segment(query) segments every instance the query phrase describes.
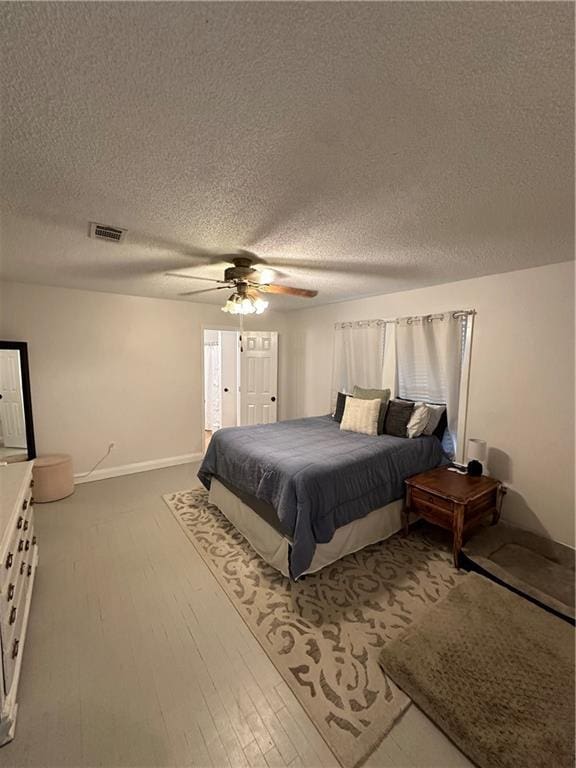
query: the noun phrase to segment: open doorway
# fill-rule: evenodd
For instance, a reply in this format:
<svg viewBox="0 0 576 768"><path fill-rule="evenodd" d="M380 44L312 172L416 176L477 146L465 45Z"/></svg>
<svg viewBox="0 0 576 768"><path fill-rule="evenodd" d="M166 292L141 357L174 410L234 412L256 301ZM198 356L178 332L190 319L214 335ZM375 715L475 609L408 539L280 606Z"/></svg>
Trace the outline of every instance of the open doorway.
<svg viewBox="0 0 576 768"><path fill-rule="evenodd" d="M239 332L235 330L225 330L205 329L203 341L204 359L204 419L203 446L205 450L214 432L222 427L237 426L240 422L240 355Z"/></svg>
<svg viewBox="0 0 576 768"><path fill-rule="evenodd" d="M277 421L278 333L274 331L244 331L241 338L239 330L204 328L203 333L203 384L204 390L203 413L203 447L205 451L214 432L223 427L269 423Z"/></svg>

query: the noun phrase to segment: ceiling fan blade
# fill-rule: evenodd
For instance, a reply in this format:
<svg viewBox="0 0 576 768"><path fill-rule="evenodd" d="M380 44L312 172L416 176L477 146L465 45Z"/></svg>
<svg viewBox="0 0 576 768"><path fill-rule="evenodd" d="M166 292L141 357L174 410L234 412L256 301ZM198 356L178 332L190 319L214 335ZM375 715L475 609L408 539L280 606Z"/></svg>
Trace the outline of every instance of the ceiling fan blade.
<svg viewBox="0 0 576 768"><path fill-rule="evenodd" d="M209 278L200 277L191 275L172 272L165 272L164 275L169 276L180 278L190 279L202 281L206 281L220 283L224 283L225 281Z"/></svg>
<svg viewBox="0 0 576 768"><path fill-rule="evenodd" d="M291 287L275 284L267 284L258 286L257 290L266 293L292 295L302 297L312 298L318 295L318 291Z"/></svg>
<svg viewBox="0 0 576 768"><path fill-rule="evenodd" d="M206 289L199 290L180 293L177 295L183 296L187 296L220 290L228 288L230 290L231 290L230 286L226 285L219 286L214 288Z"/></svg>

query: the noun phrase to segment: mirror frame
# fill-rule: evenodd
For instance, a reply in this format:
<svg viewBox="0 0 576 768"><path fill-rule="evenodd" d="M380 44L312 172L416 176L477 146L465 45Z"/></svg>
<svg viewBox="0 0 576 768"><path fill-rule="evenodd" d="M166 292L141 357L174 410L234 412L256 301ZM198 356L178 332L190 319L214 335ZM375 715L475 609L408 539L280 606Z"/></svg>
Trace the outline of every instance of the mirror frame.
<svg viewBox="0 0 576 768"><path fill-rule="evenodd" d="M8 341L0 340L0 349L9 349L19 351L23 401L25 421L27 449L27 456L28 460L36 459L36 454L31 397L29 367L28 352L28 346L26 342Z"/></svg>

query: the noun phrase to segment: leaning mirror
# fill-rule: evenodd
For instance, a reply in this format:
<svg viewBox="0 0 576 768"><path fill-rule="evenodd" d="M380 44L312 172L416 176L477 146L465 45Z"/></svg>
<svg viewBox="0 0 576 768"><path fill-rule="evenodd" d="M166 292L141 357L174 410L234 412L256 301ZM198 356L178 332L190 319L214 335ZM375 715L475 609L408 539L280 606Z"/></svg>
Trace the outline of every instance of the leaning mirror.
<svg viewBox="0 0 576 768"><path fill-rule="evenodd" d="M27 344L24 342L0 341L0 463L30 460L36 457L32 412Z"/></svg>

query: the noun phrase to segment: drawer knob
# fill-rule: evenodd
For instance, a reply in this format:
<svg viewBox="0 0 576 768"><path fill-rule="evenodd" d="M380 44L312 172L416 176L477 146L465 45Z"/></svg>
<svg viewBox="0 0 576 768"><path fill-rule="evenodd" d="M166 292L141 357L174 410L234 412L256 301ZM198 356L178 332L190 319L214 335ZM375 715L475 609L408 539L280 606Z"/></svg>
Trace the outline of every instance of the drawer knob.
<svg viewBox="0 0 576 768"><path fill-rule="evenodd" d="M26 563L24 562L22 562L20 566L20 575L23 575L25 571L26 567Z"/></svg>
<svg viewBox="0 0 576 768"><path fill-rule="evenodd" d="M17 523L17 529L21 529L24 521L22 516L19 516Z"/></svg>
<svg viewBox="0 0 576 768"><path fill-rule="evenodd" d="M14 624L15 620L16 620L17 610L16 606L12 606L10 613L9 622L10 625Z"/></svg>
<svg viewBox="0 0 576 768"><path fill-rule="evenodd" d="M28 565L27 571L27 575L28 577L31 576L32 572L32 565Z"/></svg>
<svg viewBox="0 0 576 768"><path fill-rule="evenodd" d="M30 540L27 539L25 545L25 551L29 551L30 545Z"/></svg>
<svg viewBox="0 0 576 768"><path fill-rule="evenodd" d="M15 591L15 585L12 583L10 583L8 589L7 596L7 600L9 601L13 599Z"/></svg>
<svg viewBox="0 0 576 768"><path fill-rule="evenodd" d="M18 545L18 551L20 552L23 550L24 546L24 542L21 538Z"/></svg>
<svg viewBox="0 0 576 768"><path fill-rule="evenodd" d="M37 541L36 535L34 535L32 539L32 545L36 545Z"/></svg>
<svg viewBox="0 0 576 768"><path fill-rule="evenodd" d="M17 657L19 649L19 641L17 638L14 642L12 650L12 658L14 659Z"/></svg>
<svg viewBox="0 0 576 768"><path fill-rule="evenodd" d="M25 519L23 529L24 531L28 530L29 525L29 521Z"/></svg>
<svg viewBox="0 0 576 768"><path fill-rule="evenodd" d="M13 554L14 553L10 552L7 557L6 562L6 567L7 569L11 567L13 563Z"/></svg>
<svg viewBox="0 0 576 768"><path fill-rule="evenodd" d="M25 499L23 503L23 508L22 506L23 511L26 511L28 507L29 501L28 499Z"/></svg>

